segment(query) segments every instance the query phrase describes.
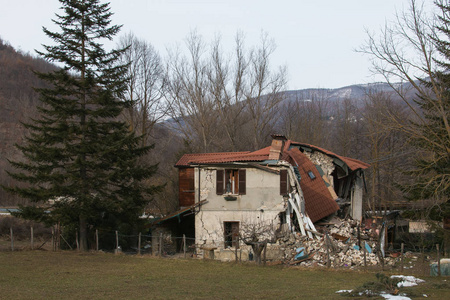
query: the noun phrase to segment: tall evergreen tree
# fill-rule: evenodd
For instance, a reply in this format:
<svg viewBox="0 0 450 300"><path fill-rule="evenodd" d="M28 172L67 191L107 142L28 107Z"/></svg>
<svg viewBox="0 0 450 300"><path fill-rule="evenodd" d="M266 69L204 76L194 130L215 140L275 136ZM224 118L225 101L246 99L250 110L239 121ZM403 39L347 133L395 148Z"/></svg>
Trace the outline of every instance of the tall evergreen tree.
<svg viewBox="0 0 450 300"><path fill-rule="evenodd" d="M64 14L58 15L53 22L59 26L61 32L53 32L43 27L44 33L54 41L54 45L45 46L45 52L38 52L41 56L50 61L60 63L63 67L53 72L36 74L50 84L51 88L38 89L42 103L39 108L40 116L25 125L31 132L23 145L18 146L28 160L24 162L10 162L18 170L10 174L13 178L29 184L10 188L9 190L42 205L22 207L21 213L23 217L49 222L59 222L63 225L78 227L80 234L80 245L82 250L88 250L88 228L110 228L124 224L136 224L139 215L153 193L161 188L157 186L144 186L142 182L150 177L156 170L156 166L148 166L136 161L149 151L149 147L141 147L140 140L119 117L123 109L131 104L120 100L125 88L126 67L117 63L122 50L106 51L101 43L104 39L111 40L119 31L121 26L111 25L109 4L101 4L99 0L60 0ZM43 212L49 210L49 215Z"/></svg>

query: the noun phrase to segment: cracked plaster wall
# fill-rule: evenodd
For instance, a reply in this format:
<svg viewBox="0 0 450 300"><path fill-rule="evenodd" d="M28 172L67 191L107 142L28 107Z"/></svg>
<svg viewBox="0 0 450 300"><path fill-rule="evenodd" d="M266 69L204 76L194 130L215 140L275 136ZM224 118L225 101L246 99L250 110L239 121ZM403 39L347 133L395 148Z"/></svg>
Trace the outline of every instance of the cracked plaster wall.
<svg viewBox="0 0 450 300"><path fill-rule="evenodd" d="M198 184L198 169L196 169L196 198L200 196L200 200L207 200L208 202L200 207L200 211L195 218L195 226L196 244L200 247L215 247L219 249L224 247L224 222L228 222L237 221L241 223L266 223L273 224L275 227L279 225L279 213L286 211L286 202L280 194L280 175L253 168L246 168L246 195L236 195L237 199L233 201L228 201L224 199L224 195L216 195L216 169L210 168L208 169L202 169L200 173L200 185ZM200 193L197 189L200 186Z"/></svg>

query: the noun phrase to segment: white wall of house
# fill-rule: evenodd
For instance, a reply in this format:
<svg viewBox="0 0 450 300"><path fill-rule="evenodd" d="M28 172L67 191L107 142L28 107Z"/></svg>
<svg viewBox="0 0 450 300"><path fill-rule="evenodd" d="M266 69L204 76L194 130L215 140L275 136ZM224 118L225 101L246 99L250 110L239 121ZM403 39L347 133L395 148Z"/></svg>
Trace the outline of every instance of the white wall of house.
<svg viewBox="0 0 450 300"><path fill-rule="evenodd" d="M272 226L276 229L279 225L279 213L286 211L286 201L280 194L280 175L254 168L246 168L246 195L236 195L236 200L232 201L225 200L225 195L216 195L216 172L217 168L207 167L209 168L196 168L195 177L196 201L207 200L208 202L201 206L199 212L195 218L195 228L196 244L201 248L217 248L219 252L224 248L224 222L239 222L240 229L247 224L264 224Z"/></svg>
<svg viewBox="0 0 450 300"><path fill-rule="evenodd" d="M356 176L353 188L352 187L351 202L351 216L354 220L358 220L359 222L362 218L363 206L363 180L360 176Z"/></svg>

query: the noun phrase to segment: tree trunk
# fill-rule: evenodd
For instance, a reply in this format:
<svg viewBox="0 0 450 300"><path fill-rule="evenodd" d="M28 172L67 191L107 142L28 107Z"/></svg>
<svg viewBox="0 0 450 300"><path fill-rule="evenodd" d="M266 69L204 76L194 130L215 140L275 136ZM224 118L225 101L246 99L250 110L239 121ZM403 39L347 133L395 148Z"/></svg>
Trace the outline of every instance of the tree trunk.
<svg viewBox="0 0 450 300"><path fill-rule="evenodd" d="M264 243L254 243L251 245L254 253L254 257L255 261L259 264L261 264L261 254L264 249L266 244Z"/></svg>
<svg viewBox="0 0 450 300"><path fill-rule="evenodd" d="M86 251L88 250L87 237L87 222L85 217L81 215L80 215L79 219L80 225L79 223L80 227L79 231L80 231L79 237L80 241L79 240L80 246L80 251Z"/></svg>

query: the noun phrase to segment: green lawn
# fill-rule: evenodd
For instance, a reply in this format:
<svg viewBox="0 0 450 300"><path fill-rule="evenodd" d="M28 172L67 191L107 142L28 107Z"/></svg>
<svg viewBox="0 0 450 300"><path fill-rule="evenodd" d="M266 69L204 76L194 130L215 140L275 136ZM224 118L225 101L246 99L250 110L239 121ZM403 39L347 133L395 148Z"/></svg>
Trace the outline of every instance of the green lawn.
<svg viewBox="0 0 450 300"><path fill-rule="evenodd" d="M122 299L223 299L227 298L244 299L347 299L335 293L339 289L353 289L365 282L375 280L374 273L343 270L318 270L291 268L276 266L260 267L250 264L223 263L215 261L172 259L163 259L146 256L133 256L93 253L34 251L23 251L19 252L0 252L0 299ZM427 283L411 290L422 299L424 293L428 295L428 299L450 299L449 284L444 279L419 276Z"/></svg>

